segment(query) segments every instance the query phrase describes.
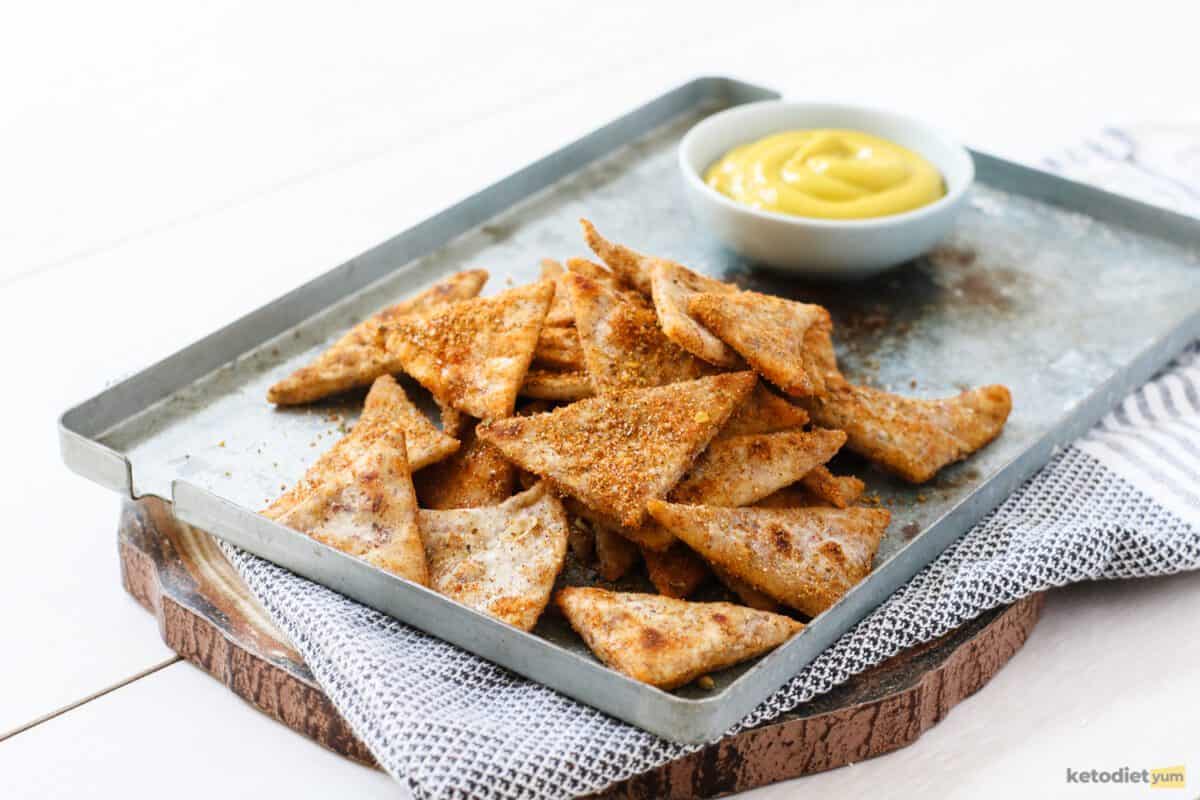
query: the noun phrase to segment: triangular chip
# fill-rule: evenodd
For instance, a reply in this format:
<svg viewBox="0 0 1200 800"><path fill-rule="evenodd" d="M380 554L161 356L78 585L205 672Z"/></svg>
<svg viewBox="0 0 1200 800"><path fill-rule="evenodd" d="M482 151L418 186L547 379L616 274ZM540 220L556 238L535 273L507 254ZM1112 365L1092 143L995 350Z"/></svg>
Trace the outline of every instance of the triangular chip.
<svg viewBox="0 0 1200 800"><path fill-rule="evenodd" d="M834 381L826 395L805 399L805 405L816 424L846 431L847 447L912 483L922 483L932 478L943 466L966 457L1000 435L1011 409L1011 394L1005 386L994 385L966 391L952 398L929 400L903 397L869 387L852 385L843 381Z"/></svg>
<svg viewBox="0 0 1200 800"><path fill-rule="evenodd" d="M580 223L584 233L584 237L589 247L614 274L626 284L648 297L651 293L650 276L645 266L647 257L623 245L613 243L601 237L590 221L581 218Z"/></svg>
<svg viewBox="0 0 1200 800"><path fill-rule="evenodd" d="M783 603L813 617L821 613L870 572L874 556L891 515L884 509L853 508L849 509L810 508L777 510L752 508L725 508L680 505L651 501L649 511L665 527L712 564L719 566Z"/></svg>
<svg viewBox="0 0 1200 800"><path fill-rule="evenodd" d="M271 387L268 391L268 400L274 404L287 405L307 403L360 386L370 385L378 376L401 371L400 365L387 349L382 329L387 323L410 314L418 314L448 303L476 297L487 279L488 273L483 270L470 270L451 275L416 296L384 309L354 327L312 362Z"/></svg>
<svg viewBox="0 0 1200 800"><path fill-rule="evenodd" d="M375 380L364 404L364 413L388 419L404 432L410 470L415 471L446 458L457 451L460 445L457 439L440 430L412 403L399 383L388 374Z"/></svg>
<svg viewBox="0 0 1200 800"><path fill-rule="evenodd" d="M590 508L623 525L636 528L644 519L647 500L666 495L754 386L755 378L750 372L724 374L655 388L629 390L582 400L546 414L492 421L477 428L481 438L497 446L505 456L527 470L551 480L562 493L574 496Z"/></svg>
<svg viewBox="0 0 1200 800"><path fill-rule="evenodd" d="M679 264L656 258L650 268L653 303L663 332L671 340L700 359L715 365L728 368L744 367L744 363L735 351L691 315L689 300L701 293L720 294L724 293L737 294L736 287L697 273Z"/></svg>
<svg viewBox="0 0 1200 800"><path fill-rule="evenodd" d="M588 522L597 530L604 527L628 540L644 550L665 551L675 543L675 537L650 517L646 517L640 525L633 527L619 525L610 518L588 507L576 499L568 496L564 498L564 504L570 513Z"/></svg>
<svg viewBox="0 0 1200 800"><path fill-rule="evenodd" d="M534 355L534 365L562 370L584 370L584 359L579 336L573 327L543 327L538 340Z"/></svg>
<svg viewBox="0 0 1200 800"><path fill-rule="evenodd" d="M644 294L631 287L610 270L594 262L580 258L572 258L567 261L567 271L585 277L614 292L624 299L640 307L651 309L652 305L648 294Z"/></svg>
<svg viewBox="0 0 1200 800"><path fill-rule="evenodd" d="M854 504L865 490L865 483L855 476L835 476L824 465L815 468L801 479L801 484L813 497L837 508L847 508Z"/></svg>
<svg viewBox="0 0 1200 800"><path fill-rule="evenodd" d="M427 586L428 574L416 516L417 505L407 458L403 423L392 416L389 404L371 405L368 399L368 406L351 432L317 460L299 483L265 509L262 514L339 550L371 562L382 569Z"/></svg>
<svg viewBox="0 0 1200 800"><path fill-rule="evenodd" d="M706 328L735 350L760 374L787 394L799 397L822 394L825 389L824 376L816 356L806 344L808 331L815 326L832 329L832 322L827 311L821 306L796 302L755 292L745 291L734 293L705 293L692 296L687 305L689 312L698 318Z"/></svg>
<svg viewBox="0 0 1200 800"><path fill-rule="evenodd" d="M563 371L539 369L530 369L523 380L519 393L522 397L555 401L570 402L594 396L595 392L589 374L584 371Z"/></svg>
<svg viewBox="0 0 1200 800"><path fill-rule="evenodd" d="M592 651L605 664L637 680L665 689L674 689L701 676L768 652L805 627L789 617L726 603L697 603L657 595L613 592L595 588L569 587L558 591L555 602Z"/></svg>
<svg viewBox="0 0 1200 800"><path fill-rule="evenodd" d="M745 435L773 433L801 428L809 422L809 416L806 411L776 394L760 381L745 403L736 410L717 437L722 438Z"/></svg>
<svg viewBox="0 0 1200 800"><path fill-rule="evenodd" d="M724 569L713 565L708 565L716 578L738 597L742 604L750 608L766 611L777 611L781 606L771 596L757 589L747 582L733 575Z"/></svg>
<svg viewBox="0 0 1200 800"><path fill-rule="evenodd" d="M700 377L714 370L667 339L659 328L657 317L652 310L625 300L616 292L582 275L570 274L565 279L588 372L596 389L602 393L634 388L657 386Z"/></svg>
<svg viewBox="0 0 1200 800"><path fill-rule="evenodd" d="M468 422L461 434L461 449L445 460L420 471L413 478L421 508L429 509L471 508L497 505L512 496L515 480L515 467L492 446L478 439L473 429L474 419L467 418Z"/></svg>
<svg viewBox="0 0 1200 800"><path fill-rule="evenodd" d="M553 327L569 327L575 323L562 281L566 273L562 264L552 259L542 259L541 264L541 278L554 281L556 288L555 294L543 324L544 328Z"/></svg>
<svg viewBox="0 0 1200 800"><path fill-rule="evenodd" d="M532 630L547 604L556 578L563 565L567 547L568 525L563 507L543 483L496 506L485 508L448 510L423 510L419 512L419 523L428 561L431 588L457 601L498 618L522 630Z"/></svg>
<svg viewBox="0 0 1200 800"><path fill-rule="evenodd" d="M833 457L846 441L846 435L840 431L818 429L810 432L796 431L721 438L711 443L688 473L670 493L671 502L699 505L734 507L751 504L794 482Z"/></svg>
<svg viewBox="0 0 1200 800"><path fill-rule="evenodd" d="M594 543L598 574L607 581L613 582L623 577L636 563L639 552L637 547L629 540L604 525L594 525L595 536Z"/></svg>
<svg viewBox="0 0 1200 800"><path fill-rule="evenodd" d="M441 402L480 419L498 419L512 415L517 395L529 367L554 290L553 282L544 282L515 288L493 297L466 300L416 317L404 317L386 325L388 347L407 373L424 385Z"/></svg>
<svg viewBox="0 0 1200 800"><path fill-rule="evenodd" d="M663 553L643 548L642 553L646 564L648 576L659 593L668 597L685 598L692 594L711 577L712 573L705 562L694 551L677 541L674 545Z"/></svg>

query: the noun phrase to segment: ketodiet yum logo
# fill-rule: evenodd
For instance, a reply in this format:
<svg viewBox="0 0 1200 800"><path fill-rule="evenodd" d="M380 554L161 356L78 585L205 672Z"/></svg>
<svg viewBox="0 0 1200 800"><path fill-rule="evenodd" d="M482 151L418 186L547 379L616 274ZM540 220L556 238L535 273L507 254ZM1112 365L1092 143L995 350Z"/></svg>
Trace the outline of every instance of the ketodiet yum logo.
<svg viewBox="0 0 1200 800"><path fill-rule="evenodd" d="M1132 768L1126 766L1111 770L1066 768L1066 784L1110 785L1143 785L1148 788L1161 789L1186 789L1186 773L1184 764L1178 766L1154 768Z"/></svg>

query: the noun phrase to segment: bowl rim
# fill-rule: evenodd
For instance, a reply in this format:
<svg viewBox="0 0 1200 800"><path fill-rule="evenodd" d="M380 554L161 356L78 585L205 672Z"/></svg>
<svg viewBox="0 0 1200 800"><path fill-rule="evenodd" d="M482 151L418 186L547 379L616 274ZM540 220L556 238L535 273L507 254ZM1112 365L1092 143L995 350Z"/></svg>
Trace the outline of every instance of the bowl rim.
<svg viewBox="0 0 1200 800"><path fill-rule="evenodd" d="M743 104L721 110L697 122L687 131L677 148L677 162L690 188L731 211L765 220L785 223L796 226L835 229L859 229L880 228L915 222L957 205L974 182L975 166L971 152L957 140L927 122L903 113L884 108L855 103L772 99ZM756 209L738 202L708 186L701 178L700 173L692 168L687 155L694 143L698 131L723 116L745 113L766 107L785 108L815 108L864 112L885 116L922 132L939 141L956 155L962 157L966 166L965 177L960 186L949 189L943 197L924 206L900 213L862 219L833 219L795 215Z"/></svg>

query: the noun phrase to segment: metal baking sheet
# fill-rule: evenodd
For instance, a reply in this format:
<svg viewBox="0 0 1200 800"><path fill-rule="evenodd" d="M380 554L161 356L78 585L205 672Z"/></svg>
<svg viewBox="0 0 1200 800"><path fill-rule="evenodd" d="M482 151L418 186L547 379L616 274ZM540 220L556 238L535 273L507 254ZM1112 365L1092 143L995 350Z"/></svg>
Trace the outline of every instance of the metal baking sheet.
<svg viewBox="0 0 1200 800"><path fill-rule="evenodd" d="M154 495L173 501L176 516L274 562L636 725L677 741L697 742L719 736L931 560L1047 460L1200 333L1200 222L975 152L978 180L954 232L932 255L859 283L811 283L758 270L717 244L687 214L674 149L691 124L721 108L776 96L768 90L721 77L691 81L66 412L59 426L66 464L91 479L132 496ZM903 486L848 455L836 467L861 475L895 516L871 575L788 644L757 661L716 674L716 690L659 691L601 666L555 614L547 614L533 634L523 633L295 533L253 513L295 480L354 421L362 394L304 408L276 410L265 401L266 387L315 355L340 332L374 311L460 268L482 266L492 272L488 293L536 278L540 258L586 255L576 220L586 214L606 236L758 290L825 303L835 315L839 355L851 379L910 394L933 397L996 381L1012 387L1014 414L998 442L922 487Z"/></svg>

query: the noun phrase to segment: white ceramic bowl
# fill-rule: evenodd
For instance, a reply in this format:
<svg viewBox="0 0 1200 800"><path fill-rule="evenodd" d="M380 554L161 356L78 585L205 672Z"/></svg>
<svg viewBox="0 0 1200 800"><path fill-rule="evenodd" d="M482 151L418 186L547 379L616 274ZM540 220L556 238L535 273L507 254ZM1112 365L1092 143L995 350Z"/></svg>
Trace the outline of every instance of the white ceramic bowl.
<svg viewBox="0 0 1200 800"><path fill-rule="evenodd" d="M948 231L974 177L974 163L965 148L922 122L896 113L849 105L779 101L767 101L733 107L701 121L688 132L678 148L689 203L703 227L746 258L782 270L830 276L864 277L911 259L931 249ZM942 173L948 193L936 202L909 212L862 220L835 220L801 217L757 210L738 203L708 187L701 178L706 169L732 148L781 131L812 128L837 128L858 130L890 140L922 155Z"/></svg>

